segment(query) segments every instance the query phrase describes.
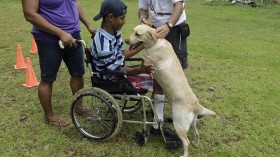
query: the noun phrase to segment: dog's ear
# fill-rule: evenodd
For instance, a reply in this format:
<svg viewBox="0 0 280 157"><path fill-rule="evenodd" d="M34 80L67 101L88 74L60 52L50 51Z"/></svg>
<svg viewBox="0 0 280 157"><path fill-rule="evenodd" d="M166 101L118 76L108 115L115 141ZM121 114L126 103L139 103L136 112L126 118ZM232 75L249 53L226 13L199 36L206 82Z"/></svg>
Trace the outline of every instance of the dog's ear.
<svg viewBox="0 0 280 157"><path fill-rule="evenodd" d="M148 36L155 41L157 41L158 37L157 33L153 32L155 31L149 30L148 32Z"/></svg>

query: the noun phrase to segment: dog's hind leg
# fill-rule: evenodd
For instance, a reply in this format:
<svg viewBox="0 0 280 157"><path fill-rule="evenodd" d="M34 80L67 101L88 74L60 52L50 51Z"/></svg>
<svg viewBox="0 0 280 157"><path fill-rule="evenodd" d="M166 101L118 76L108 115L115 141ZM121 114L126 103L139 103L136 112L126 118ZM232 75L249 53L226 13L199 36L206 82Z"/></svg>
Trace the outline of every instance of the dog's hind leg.
<svg viewBox="0 0 280 157"><path fill-rule="evenodd" d="M174 125L175 129L183 144L184 152L185 153L181 156L179 157L188 157L189 153L190 142L187 135L187 130L185 128L178 126L180 127L176 127L176 125Z"/></svg>
<svg viewBox="0 0 280 157"><path fill-rule="evenodd" d="M186 136L184 139L184 141L182 140L184 148L184 152L183 156L179 156L182 157L188 157L189 155L190 142L188 138L187 137L187 135L183 135Z"/></svg>
<svg viewBox="0 0 280 157"><path fill-rule="evenodd" d="M185 112L181 112L182 110L181 111L177 111L177 114L173 114L173 121L174 127L183 144L184 150L184 155L181 157L188 157L189 153L190 142L187 134L190 128L193 121L194 115L191 113L186 114Z"/></svg>
<svg viewBox="0 0 280 157"><path fill-rule="evenodd" d="M191 127L193 131L194 135L194 140L193 138L192 144L196 147L197 147L199 138L199 134L197 129L196 126L196 122L197 118L195 117L194 116L194 120L192 124L191 123Z"/></svg>

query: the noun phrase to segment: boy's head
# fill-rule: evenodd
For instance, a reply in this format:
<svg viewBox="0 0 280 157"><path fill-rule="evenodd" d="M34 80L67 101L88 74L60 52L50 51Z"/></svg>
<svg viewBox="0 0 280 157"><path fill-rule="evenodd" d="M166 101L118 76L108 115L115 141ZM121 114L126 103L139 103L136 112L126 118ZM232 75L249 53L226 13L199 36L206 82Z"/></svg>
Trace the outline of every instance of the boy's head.
<svg viewBox="0 0 280 157"><path fill-rule="evenodd" d="M99 14L97 14L94 18L93 17L94 21L98 21L101 18L111 14L114 16L122 16L126 14L127 12L127 6L120 0L104 0L101 5L101 6Z"/></svg>

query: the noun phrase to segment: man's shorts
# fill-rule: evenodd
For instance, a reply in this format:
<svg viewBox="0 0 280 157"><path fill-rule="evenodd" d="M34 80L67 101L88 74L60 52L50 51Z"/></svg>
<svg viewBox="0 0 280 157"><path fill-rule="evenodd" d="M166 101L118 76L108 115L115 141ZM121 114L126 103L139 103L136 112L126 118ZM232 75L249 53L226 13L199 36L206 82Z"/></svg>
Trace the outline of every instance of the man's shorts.
<svg viewBox="0 0 280 157"><path fill-rule="evenodd" d="M152 92L153 90L153 79L150 75L146 74L138 74L140 75L132 76L127 76L128 78L134 86L135 88L140 89L144 89L150 91L148 92Z"/></svg>
<svg viewBox="0 0 280 157"><path fill-rule="evenodd" d="M77 47L66 47L63 49L60 48L58 42L40 41L36 41L38 48L39 59L41 74L41 79L42 81L51 82L51 83L55 81L57 76L57 73L61 64L62 60L64 61L66 65L71 76L83 76L85 72L84 65L83 48L81 44L80 45L79 43Z"/></svg>

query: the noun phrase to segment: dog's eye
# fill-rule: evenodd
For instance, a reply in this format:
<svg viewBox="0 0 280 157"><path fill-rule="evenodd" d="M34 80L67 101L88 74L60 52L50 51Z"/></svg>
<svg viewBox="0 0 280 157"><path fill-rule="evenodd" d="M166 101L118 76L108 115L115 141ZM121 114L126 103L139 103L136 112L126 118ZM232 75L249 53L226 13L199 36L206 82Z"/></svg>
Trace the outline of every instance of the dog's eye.
<svg viewBox="0 0 280 157"><path fill-rule="evenodd" d="M135 34L136 36L140 36L140 34L136 32Z"/></svg>

